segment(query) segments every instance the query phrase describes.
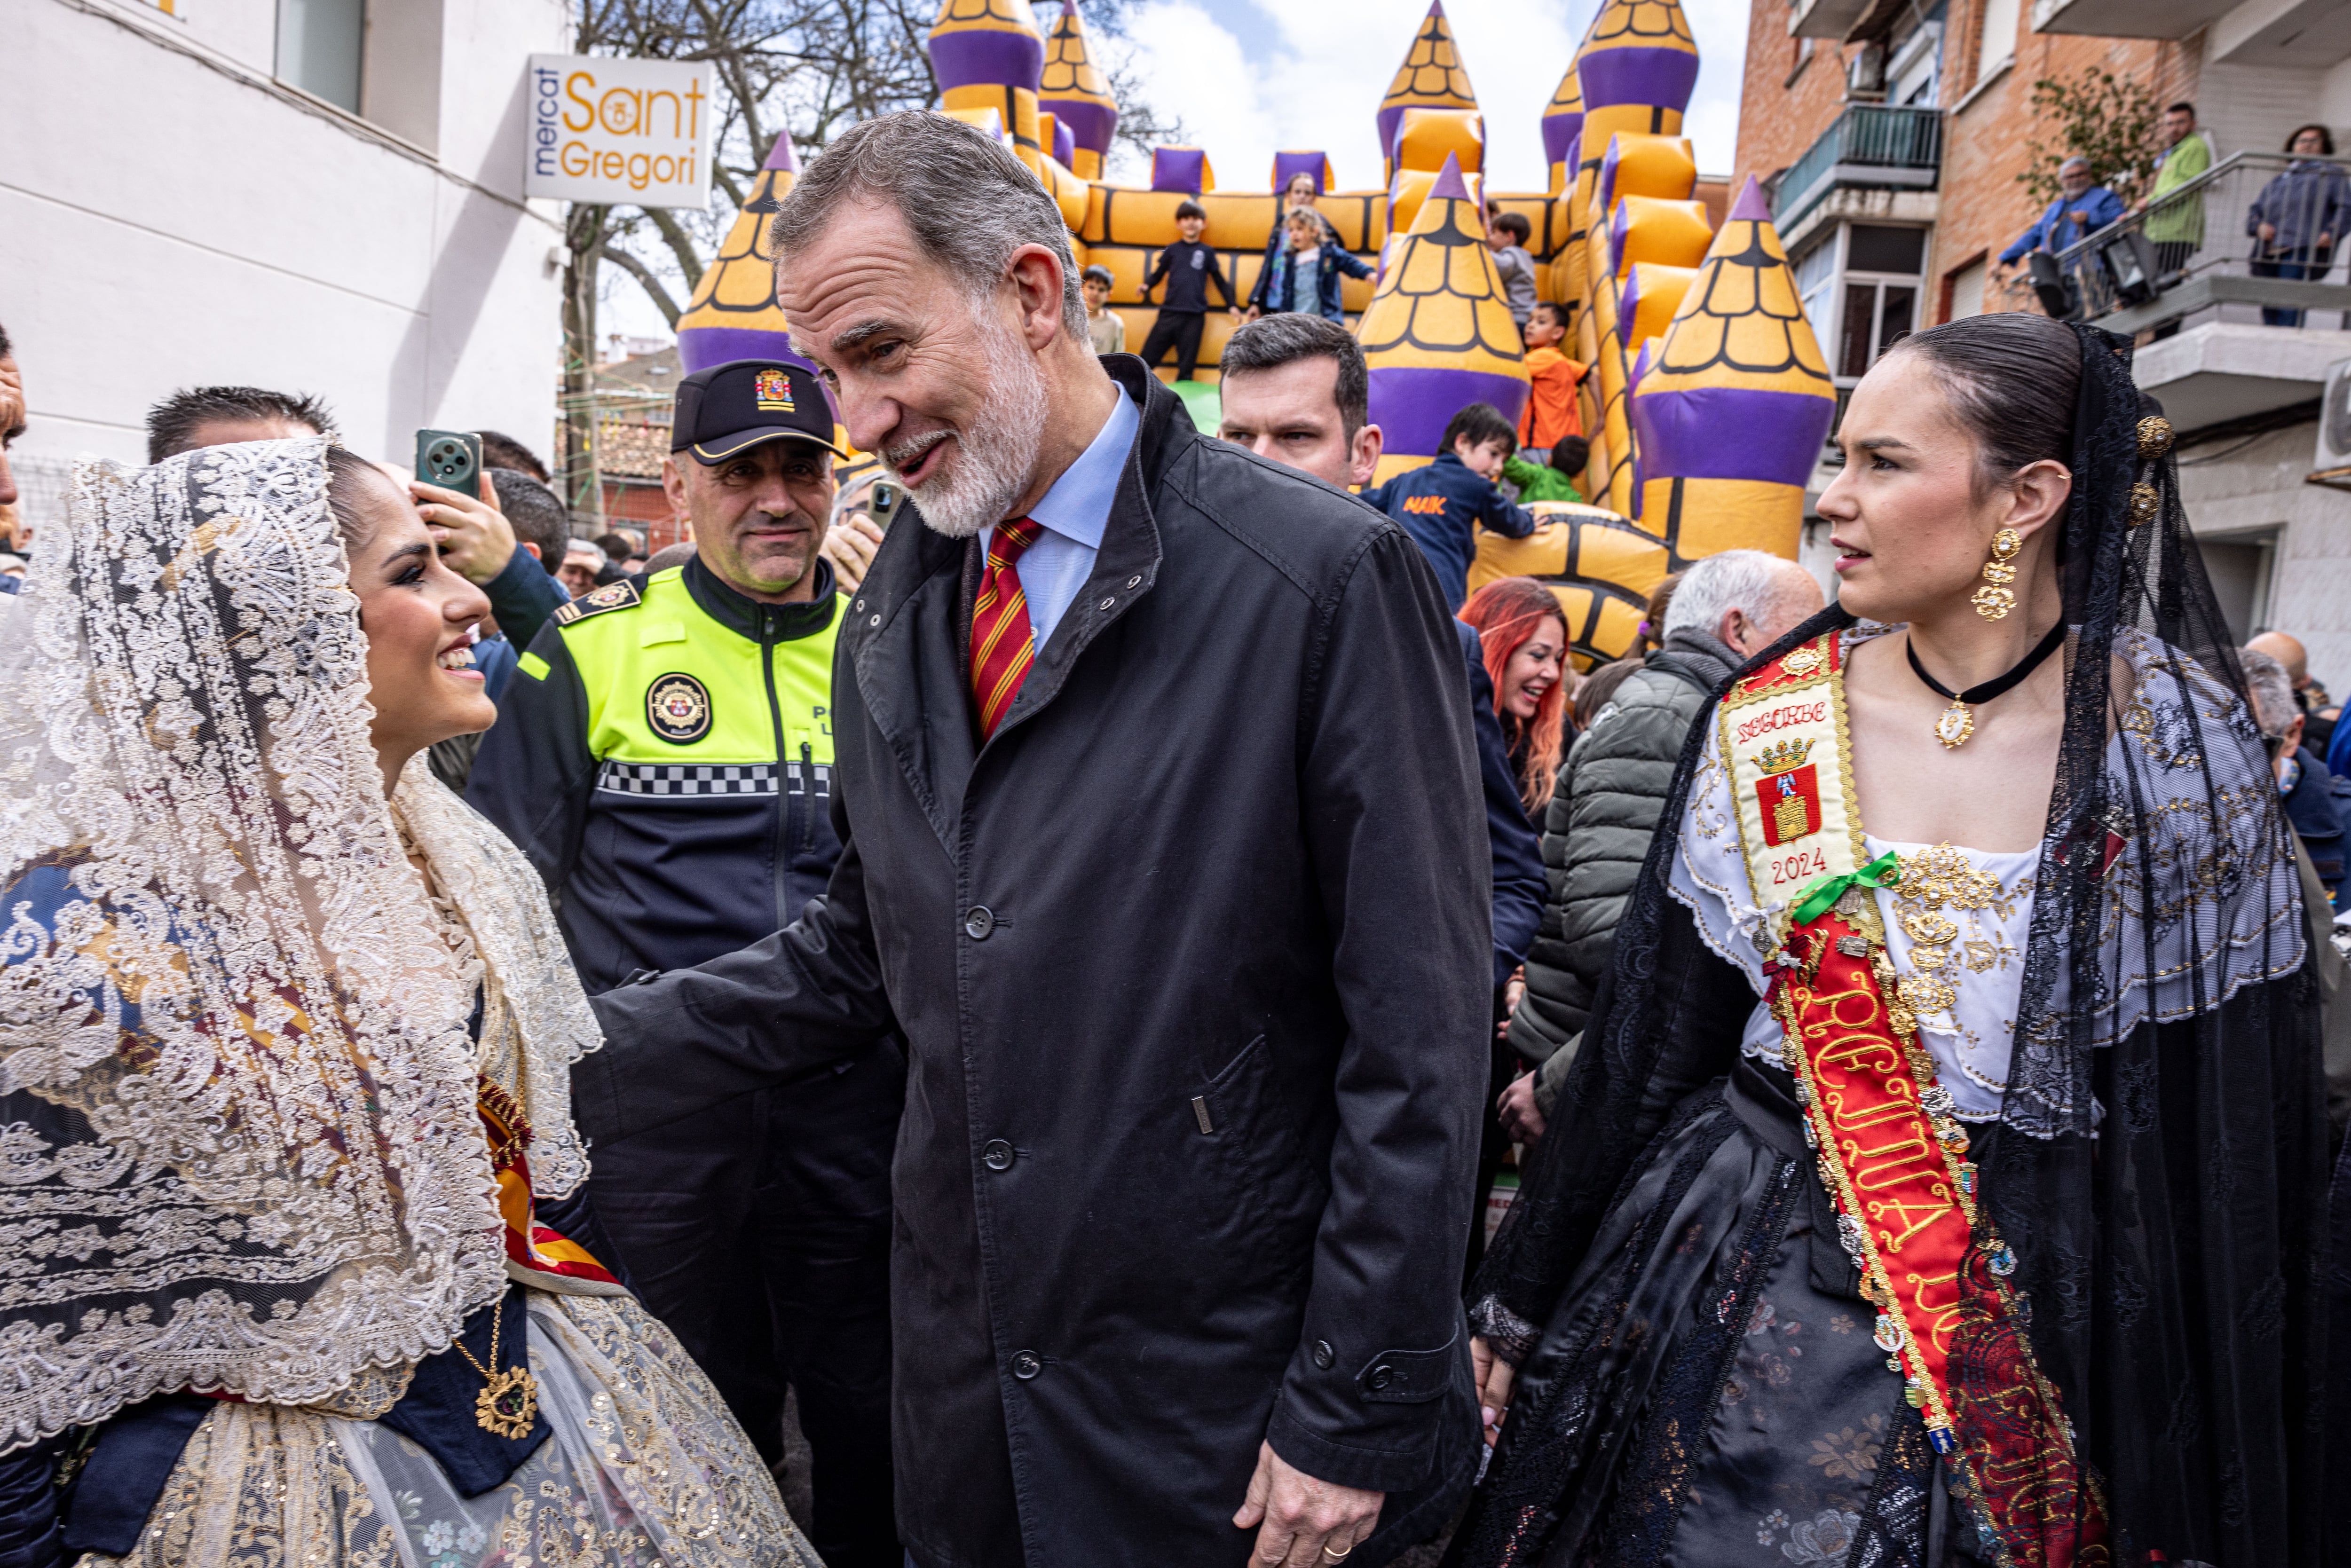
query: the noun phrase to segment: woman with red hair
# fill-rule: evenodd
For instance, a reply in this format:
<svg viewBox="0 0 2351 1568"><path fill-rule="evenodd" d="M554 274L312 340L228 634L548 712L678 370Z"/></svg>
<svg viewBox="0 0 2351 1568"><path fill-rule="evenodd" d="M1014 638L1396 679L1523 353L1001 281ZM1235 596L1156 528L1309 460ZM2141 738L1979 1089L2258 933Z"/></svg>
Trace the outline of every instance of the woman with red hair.
<svg viewBox="0 0 2351 1568"><path fill-rule="evenodd" d="M1552 796L1567 740L1566 625L1557 600L1544 585L1528 577L1510 577L1489 582L1470 597L1458 617L1480 632L1485 664L1494 687L1497 711L1509 743L1511 766L1530 816L1537 820Z"/></svg>

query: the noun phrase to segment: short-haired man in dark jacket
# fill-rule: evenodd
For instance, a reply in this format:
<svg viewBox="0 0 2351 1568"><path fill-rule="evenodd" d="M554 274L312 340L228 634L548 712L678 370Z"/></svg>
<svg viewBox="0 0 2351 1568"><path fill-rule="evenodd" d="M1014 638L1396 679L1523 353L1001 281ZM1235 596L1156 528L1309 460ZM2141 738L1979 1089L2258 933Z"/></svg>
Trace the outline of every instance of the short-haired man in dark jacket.
<svg viewBox="0 0 2351 1568"><path fill-rule="evenodd" d="M1540 1067L1512 1084L1503 1099L1502 1118L1525 1140L1540 1137L1612 954L1615 928L1649 846L1690 726L1714 690L1739 666L1823 607L1819 583L1794 562L1747 549L1706 557L1685 571L1667 612L1664 644L1621 685L1569 751L1547 812L1541 848L1551 886L1539 932L1526 966L1526 990L1510 1023L1510 1045Z"/></svg>
<svg viewBox="0 0 2351 1568"><path fill-rule="evenodd" d="M1445 591L1448 607L1458 612L1467 597L1467 573L1476 552L1476 533L1480 528L1517 539L1533 533L1538 519L1503 496L1493 481L1518 447L1515 426L1491 405L1479 402L1458 410L1445 430L1436 460L1362 492L1362 498L1394 518L1421 546Z"/></svg>
<svg viewBox="0 0 2351 1568"><path fill-rule="evenodd" d="M859 122L829 144L775 216L778 294L798 347L825 371L852 444L878 455L910 497L847 608L833 684L840 866L799 922L750 949L594 999L608 1044L573 1070L576 1114L598 1145L821 1065L894 1020L910 1044L910 1079L893 1174L893 1400L899 1531L919 1568L1145 1563L1376 1565L1443 1526L1466 1493L1481 1446L1459 1288L1485 1064L1429 1042L1479 1037L1491 996L1488 855L1459 649L1428 564L1401 530L1322 484L1197 434L1174 394L1131 356L1092 353L1068 230L1050 197L1008 147L949 116L914 111Z"/></svg>

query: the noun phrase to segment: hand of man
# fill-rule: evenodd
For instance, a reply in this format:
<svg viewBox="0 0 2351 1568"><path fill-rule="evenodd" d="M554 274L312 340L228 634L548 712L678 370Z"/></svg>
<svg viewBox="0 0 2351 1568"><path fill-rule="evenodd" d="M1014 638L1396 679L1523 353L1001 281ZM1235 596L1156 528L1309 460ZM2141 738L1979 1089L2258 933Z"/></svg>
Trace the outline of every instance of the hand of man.
<svg viewBox="0 0 2351 1568"><path fill-rule="evenodd" d="M482 479L483 498L477 499L456 491L413 480L409 487L425 521L439 531L444 562L461 576L477 585L488 582L507 566L517 545L511 526L494 504L495 492L486 475Z"/></svg>
<svg viewBox="0 0 2351 1568"><path fill-rule="evenodd" d="M1546 1129L1546 1120L1538 1105L1535 1091L1537 1073L1531 1071L1514 1080L1497 1101L1497 1116L1503 1127L1515 1142L1531 1145L1541 1138Z"/></svg>
<svg viewBox="0 0 2351 1568"><path fill-rule="evenodd" d="M2263 223L2258 228L2258 236L2264 244L2274 240L2276 234L2274 224Z"/></svg>
<svg viewBox="0 0 2351 1568"><path fill-rule="evenodd" d="M1505 983L1501 1012L1503 1016L1497 1027L1497 1040L1508 1042L1510 1024L1525 993L1526 988L1523 966L1513 972L1510 979Z"/></svg>
<svg viewBox="0 0 2351 1568"><path fill-rule="evenodd" d="M1357 1490L1320 1480L1289 1465L1265 1442L1243 1504L1232 1521L1238 1529L1261 1526L1253 1552L1254 1563L1265 1568L1332 1568L1374 1531L1384 1502L1384 1492Z"/></svg>
<svg viewBox="0 0 2351 1568"><path fill-rule="evenodd" d="M865 512L852 511L829 527L818 552L833 565L839 587L845 591L853 591L862 584L886 534Z"/></svg>
<svg viewBox="0 0 2351 1568"><path fill-rule="evenodd" d="M1489 1342L1481 1336L1472 1336L1473 1375L1479 1387L1485 1441L1490 1447L1499 1440L1500 1426L1506 1416L1514 1385L1515 1366L1494 1354Z"/></svg>

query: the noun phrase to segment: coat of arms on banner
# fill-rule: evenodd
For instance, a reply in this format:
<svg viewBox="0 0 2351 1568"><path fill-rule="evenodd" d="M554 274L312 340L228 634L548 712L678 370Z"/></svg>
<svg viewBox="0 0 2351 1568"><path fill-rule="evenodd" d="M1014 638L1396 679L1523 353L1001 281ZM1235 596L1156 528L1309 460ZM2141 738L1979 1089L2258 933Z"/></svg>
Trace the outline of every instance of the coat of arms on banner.
<svg viewBox="0 0 2351 1568"><path fill-rule="evenodd" d="M1755 782L1766 843L1776 848L1819 831L1823 819L1816 765L1805 762L1813 740L1791 738L1761 749L1755 760L1765 776Z"/></svg>

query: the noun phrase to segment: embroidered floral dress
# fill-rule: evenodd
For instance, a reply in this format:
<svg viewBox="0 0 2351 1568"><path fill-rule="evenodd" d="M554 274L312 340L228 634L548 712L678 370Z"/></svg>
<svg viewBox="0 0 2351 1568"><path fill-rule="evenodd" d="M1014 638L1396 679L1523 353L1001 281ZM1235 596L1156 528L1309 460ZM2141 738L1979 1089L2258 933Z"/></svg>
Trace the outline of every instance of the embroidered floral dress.
<svg viewBox="0 0 2351 1568"><path fill-rule="evenodd" d="M20 597L0 605L0 1491L54 1497L56 1520L36 1541L6 1542L9 1562L506 1568L545 1563L591 1568L816 1568L766 1469L705 1375L595 1256L585 1153L569 1120L569 1065L600 1039L535 874L518 851L413 760L387 804L368 727L365 646L327 497L321 442L209 448L139 472L85 463L71 515Z"/></svg>
<svg viewBox="0 0 2351 1568"><path fill-rule="evenodd" d="M1959 1565L1993 1561L1952 1499L1885 1346L1802 1129L1777 1019L1764 1004L1774 917L1804 888L1755 888L1736 826L1732 780L1709 719L1667 868L1666 890L1706 951L1737 967L1745 998L1720 982L1689 1010L1743 1018L1726 1077L1691 1082L1600 1221L1547 1324L1523 1321L1490 1294L1473 1302L1472 1323L1521 1368L1503 1446L1451 1563L1673 1563L1697 1568L1823 1563ZM2044 846L2016 852L1894 842L1866 834L1867 801L1861 802L1867 855L1900 857L1900 883L1874 891L1901 998L1979 1150L2015 1132L1999 1124L2020 1033L2021 998ZM2231 855L2256 882L2293 875L2256 813L2234 814L2174 758L2188 704L2229 712L2147 640L2126 633L2115 645L2133 674L2108 749L2108 767L2170 783L2148 816L2162 837L2141 863L2201 868ZM2181 965L2167 951L2183 925L2204 926L2210 996L2292 972L2302 957L2292 898L2278 896L2260 917L2231 916L2213 902L2181 904L2118 867L2105 937L2128 957L2109 1006L2122 1027L2181 1007ZM1843 633L1846 649L1895 629L1860 624Z"/></svg>

